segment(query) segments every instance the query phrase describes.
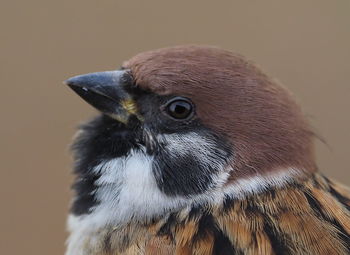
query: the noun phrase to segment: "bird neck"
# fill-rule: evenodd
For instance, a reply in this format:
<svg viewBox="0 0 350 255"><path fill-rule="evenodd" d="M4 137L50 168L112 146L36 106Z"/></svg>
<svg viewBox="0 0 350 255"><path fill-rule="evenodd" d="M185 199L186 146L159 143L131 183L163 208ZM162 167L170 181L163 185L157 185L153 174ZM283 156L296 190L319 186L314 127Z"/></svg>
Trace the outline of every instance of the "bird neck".
<svg viewBox="0 0 350 255"><path fill-rule="evenodd" d="M316 173L304 180L296 180L281 187L271 187L258 194L253 194L244 198L236 198L227 196L222 202L214 204L191 204L179 210L168 213L146 222L131 221L122 225L116 225L110 224L81 237L84 241L80 242L102 250L108 254L114 254L120 252L131 254L140 248L153 254L157 251L160 255L176 251L176 254L192 254L196 252L200 254L308 254L347 254L350 250L349 241L350 235L349 215L350 203L346 197L350 197L350 192L335 183Z"/></svg>

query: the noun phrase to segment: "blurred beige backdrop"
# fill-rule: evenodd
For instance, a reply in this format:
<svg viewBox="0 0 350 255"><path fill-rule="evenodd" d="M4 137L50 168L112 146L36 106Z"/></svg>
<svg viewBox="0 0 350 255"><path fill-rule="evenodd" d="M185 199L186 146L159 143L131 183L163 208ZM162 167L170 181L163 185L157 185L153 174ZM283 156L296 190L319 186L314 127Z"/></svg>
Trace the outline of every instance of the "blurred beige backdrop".
<svg viewBox="0 0 350 255"><path fill-rule="evenodd" d="M71 162L68 146L77 124L94 114L94 110L63 85L62 81L73 75L90 72L118 68L123 61L141 51L167 46L192 43L215 45L243 54L252 59L294 92L308 115L314 128L326 139L330 148L317 141L317 153L320 170L350 185L349 149L350 107L350 0L246 1L169 1L65 0L56 1L44 0L19 1L15 0L2 0L0 11L0 81L1 143L0 147L1 167L0 191L1 201L0 234L0 254L53 255L63 254L64 249L66 212L69 204L71 178L70 174Z"/></svg>

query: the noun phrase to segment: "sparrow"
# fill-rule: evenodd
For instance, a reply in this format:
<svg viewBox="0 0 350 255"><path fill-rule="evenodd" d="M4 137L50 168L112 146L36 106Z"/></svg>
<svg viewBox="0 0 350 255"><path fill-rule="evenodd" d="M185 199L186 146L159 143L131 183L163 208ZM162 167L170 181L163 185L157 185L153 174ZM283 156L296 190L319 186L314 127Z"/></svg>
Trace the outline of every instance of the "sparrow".
<svg viewBox="0 0 350 255"><path fill-rule="evenodd" d="M123 254L174 255L285 254L319 254L323 255L350 254L350 192L348 188L320 173L315 162L313 142L315 135L291 93L250 61L239 55L215 47L201 46L180 46L149 51L139 54L127 61L117 70L85 74L68 79L65 83L84 100L98 110L100 114L80 127L73 144L75 181L73 185L74 195L68 219L68 229L70 233L67 243L66 255L108 255Z"/></svg>

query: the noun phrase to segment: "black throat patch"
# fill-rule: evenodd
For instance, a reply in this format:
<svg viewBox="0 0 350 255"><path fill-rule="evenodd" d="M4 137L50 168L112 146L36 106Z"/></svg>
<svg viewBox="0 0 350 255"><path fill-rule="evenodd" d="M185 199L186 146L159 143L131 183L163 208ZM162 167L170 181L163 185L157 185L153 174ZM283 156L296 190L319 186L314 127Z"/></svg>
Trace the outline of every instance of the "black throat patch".
<svg viewBox="0 0 350 255"><path fill-rule="evenodd" d="M195 122L192 129L190 124L186 129L175 132L171 130L148 129L143 126L137 124L127 127L123 124L105 115L101 115L81 127L81 131L72 147L75 155L75 166L74 171L76 178L73 187L76 194L72 205L71 212L76 215L87 214L99 203L94 193L98 188L96 182L102 175L92 170L98 165L109 160L127 156L131 150L139 150L153 157L152 172L156 181L158 188L168 196L177 196L188 197L206 192L215 185L219 174L230 159L232 154L230 145L222 138L217 136L212 132ZM174 134L177 139L174 146Z"/></svg>
<svg viewBox="0 0 350 255"><path fill-rule="evenodd" d="M118 122L105 115L101 115L85 124L80 127L80 132L72 147L75 157L74 174L76 174L76 178L72 187L75 192L75 198L71 208L71 212L76 215L86 214L89 213L90 209L98 204L94 192L97 187L95 183L100 177L100 175L93 172L93 168L100 164L101 162L115 158L126 156L130 150L138 147L136 136L137 134L131 130L126 128L124 124Z"/></svg>

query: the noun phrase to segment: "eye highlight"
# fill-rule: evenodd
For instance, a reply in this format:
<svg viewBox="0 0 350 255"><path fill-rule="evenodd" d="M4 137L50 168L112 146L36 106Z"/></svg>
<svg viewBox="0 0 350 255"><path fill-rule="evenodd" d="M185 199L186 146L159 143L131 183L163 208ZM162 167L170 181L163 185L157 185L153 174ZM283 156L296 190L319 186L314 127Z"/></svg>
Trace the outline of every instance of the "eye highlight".
<svg viewBox="0 0 350 255"><path fill-rule="evenodd" d="M191 115L192 117L193 109L194 109L193 105L188 99L180 97L176 97L171 100L166 104L165 108L165 112L170 116L175 119L180 120L188 119Z"/></svg>

